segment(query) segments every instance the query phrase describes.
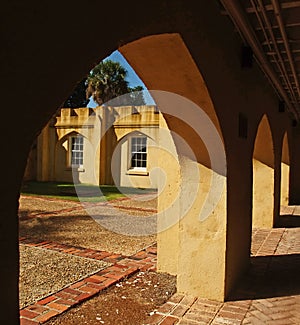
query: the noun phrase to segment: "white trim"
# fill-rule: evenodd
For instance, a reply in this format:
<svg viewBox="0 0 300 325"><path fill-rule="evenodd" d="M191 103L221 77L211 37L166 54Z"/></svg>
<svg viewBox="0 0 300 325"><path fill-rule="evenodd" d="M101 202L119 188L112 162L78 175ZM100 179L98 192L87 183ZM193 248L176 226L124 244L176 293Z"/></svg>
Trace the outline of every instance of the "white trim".
<svg viewBox="0 0 300 325"><path fill-rule="evenodd" d="M83 166L84 160L84 138L82 135L78 134L77 135L73 135L69 136L68 141L68 168L71 169L76 169L79 171L84 171ZM82 164L72 164L72 156L73 152L77 152L82 154L82 157L76 158L82 161ZM74 139L78 139L78 138L82 139L82 143L76 144L74 145L82 145L82 149L74 150L72 150L73 140Z"/></svg>
<svg viewBox="0 0 300 325"><path fill-rule="evenodd" d="M127 174L130 175L134 175L132 174L139 175L146 175L150 174L147 172L148 154L147 145L148 140L146 135L142 134L133 134L128 137L128 161ZM133 153L136 154L140 153L146 155L146 167L136 167L138 166L132 167L132 159ZM146 151L141 152L140 150L134 151L132 149L132 140L135 138L141 138L146 139L146 143L145 145ZM136 144L138 150L138 145L140 144Z"/></svg>

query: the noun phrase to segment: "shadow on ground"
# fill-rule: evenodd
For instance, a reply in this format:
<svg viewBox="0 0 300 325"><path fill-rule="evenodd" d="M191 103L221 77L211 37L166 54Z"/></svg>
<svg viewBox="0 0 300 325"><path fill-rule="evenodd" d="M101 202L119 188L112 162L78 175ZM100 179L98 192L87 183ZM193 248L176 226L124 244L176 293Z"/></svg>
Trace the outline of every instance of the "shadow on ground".
<svg viewBox="0 0 300 325"><path fill-rule="evenodd" d="M251 257L249 270L246 274L240 281L235 291L230 295L228 300L245 300L252 299L250 300L296 295L300 295L300 278L299 274L300 266L300 254L291 254L287 255L263 256Z"/></svg>
<svg viewBox="0 0 300 325"><path fill-rule="evenodd" d="M98 223L89 216L84 214L80 210L62 215L52 216L44 216L25 219L21 219L19 225L19 236L28 238L32 240L44 241L48 241L100 250L126 255L131 255L148 246L156 240L156 235L146 236L128 236L121 233L111 231L111 229L106 228ZM103 218L106 218L107 222L111 219L115 222L114 217L103 213Z"/></svg>
<svg viewBox="0 0 300 325"><path fill-rule="evenodd" d="M275 227L278 228L293 228L300 227L300 217L299 215L287 214L282 214L284 215L280 215L279 219Z"/></svg>

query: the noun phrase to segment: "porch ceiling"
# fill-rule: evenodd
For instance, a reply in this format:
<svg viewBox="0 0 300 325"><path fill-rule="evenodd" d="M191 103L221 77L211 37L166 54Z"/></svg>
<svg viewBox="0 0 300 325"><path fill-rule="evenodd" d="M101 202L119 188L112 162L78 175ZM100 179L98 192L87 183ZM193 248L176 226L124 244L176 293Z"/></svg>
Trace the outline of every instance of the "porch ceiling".
<svg viewBox="0 0 300 325"><path fill-rule="evenodd" d="M265 74L276 90L280 99L285 102L288 111L291 112L296 120L300 120L300 35L300 1L282 0L220 0L223 7L222 13L229 16L243 40L245 44L251 47L256 60Z"/></svg>

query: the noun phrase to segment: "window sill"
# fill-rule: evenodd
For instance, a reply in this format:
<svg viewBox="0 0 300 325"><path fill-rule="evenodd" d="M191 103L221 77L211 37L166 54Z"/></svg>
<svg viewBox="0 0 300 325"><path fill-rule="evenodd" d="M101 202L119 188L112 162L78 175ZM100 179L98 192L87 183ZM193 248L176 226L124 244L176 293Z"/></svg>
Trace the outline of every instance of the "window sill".
<svg viewBox="0 0 300 325"><path fill-rule="evenodd" d="M145 170L141 170L131 169L127 171L126 175L130 175L143 176L148 176L149 174L149 172Z"/></svg>
<svg viewBox="0 0 300 325"><path fill-rule="evenodd" d="M72 171L79 172L85 172L85 169L82 167L68 167L67 166L66 171L71 171L74 172Z"/></svg>

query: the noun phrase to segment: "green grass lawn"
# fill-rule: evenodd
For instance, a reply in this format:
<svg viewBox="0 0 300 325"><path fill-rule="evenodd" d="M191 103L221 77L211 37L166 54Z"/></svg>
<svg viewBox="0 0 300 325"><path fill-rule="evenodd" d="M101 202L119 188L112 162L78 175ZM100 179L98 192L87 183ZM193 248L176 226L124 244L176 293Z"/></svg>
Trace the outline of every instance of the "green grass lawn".
<svg viewBox="0 0 300 325"><path fill-rule="evenodd" d="M120 198L130 194L134 194L151 193L155 191L155 189L143 189L124 187L120 187L120 190L115 186L105 185L101 186L97 186L86 184L76 184L76 186L72 183L50 182L41 182L32 181L28 182L24 182L21 189L21 195L43 196L47 197L65 199L75 201L79 201L78 193L81 201L92 202L100 202L106 200L110 200Z"/></svg>

